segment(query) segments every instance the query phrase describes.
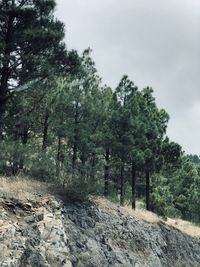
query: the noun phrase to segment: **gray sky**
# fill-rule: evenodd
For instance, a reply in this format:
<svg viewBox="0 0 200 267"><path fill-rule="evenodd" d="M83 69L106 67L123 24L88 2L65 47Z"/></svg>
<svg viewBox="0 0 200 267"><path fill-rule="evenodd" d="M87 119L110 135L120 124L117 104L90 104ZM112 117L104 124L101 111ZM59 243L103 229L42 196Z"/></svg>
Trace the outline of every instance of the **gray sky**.
<svg viewBox="0 0 200 267"><path fill-rule="evenodd" d="M69 49L73 48L81 52L86 48L91 47L93 51L92 55L97 67L99 74L103 79L103 82L115 88L123 74L127 74L141 89L148 85L153 87L158 106L166 109L170 116L170 120L167 133L172 140L178 142L187 153L193 153L200 154L200 72L200 0L144 0L57 0L57 9L56 16L66 24L66 42Z"/></svg>

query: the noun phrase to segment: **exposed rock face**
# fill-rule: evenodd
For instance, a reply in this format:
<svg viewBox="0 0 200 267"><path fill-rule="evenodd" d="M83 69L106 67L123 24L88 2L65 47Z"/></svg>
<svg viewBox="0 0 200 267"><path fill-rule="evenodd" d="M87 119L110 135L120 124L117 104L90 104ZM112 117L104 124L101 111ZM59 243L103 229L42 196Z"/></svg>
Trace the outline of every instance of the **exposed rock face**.
<svg viewBox="0 0 200 267"><path fill-rule="evenodd" d="M38 198L38 201L34 203L20 203L16 200L8 200L10 201L1 200L1 204L0 237L0 266L9 267L13 267L17 266L24 267L28 266L39 267L61 267L59 266L72 267L71 263L69 259L70 252L68 246L66 245L67 237L64 230L62 216L62 204L50 197Z"/></svg>
<svg viewBox="0 0 200 267"><path fill-rule="evenodd" d="M14 199L0 199L0 266L5 267L23 267L27 266L40 267L106 267L111 266L118 267L122 266L127 267L131 266L144 267L159 267L163 266L170 267L196 267L200 266L200 239L189 236L172 227L170 227L161 222L156 224L147 223L132 217L116 206L111 209L97 207L94 203L64 203L51 197L38 197L37 201L29 203L21 203Z"/></svg>
<svg viewBox="0 0 200 267"><path fill-rule="evenodd" d="M174 228L166 226L164 223L154 224L149 224L131 217L123 212L121 209L117 208L110 213L105 209L97 210L94 206L88 205L84 207L81 205L74 204L65 206L64 210L65 220L64 218L65 231L68 235L71 258L73 265L78 267L87 266L122 266L126 267L133 266L141 267L146 266L150 267L165 266L189 267L200 266L200 239L196 239L186 235Z"/></svg>

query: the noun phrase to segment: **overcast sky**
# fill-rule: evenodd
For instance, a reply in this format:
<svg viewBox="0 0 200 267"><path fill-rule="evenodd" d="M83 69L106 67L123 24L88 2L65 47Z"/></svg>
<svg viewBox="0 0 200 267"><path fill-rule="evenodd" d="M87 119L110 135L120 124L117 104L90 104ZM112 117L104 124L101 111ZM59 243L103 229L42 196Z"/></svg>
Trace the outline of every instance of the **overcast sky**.
<svg viewBox="0 0 200 267"><path fill-rule="evenodd" d="M86 48L90 47L93 51L92 57L95 60L99 75L103 78L103 82L115 88L123 74L127 74L141 89L148 85L153 87L158 106L166 109L170 116L170 120L167 133L172 140L178 142L187 153L193 153L200 154L200 0L143 0L57 0L57 9L56 16L66 24L66 43L69 49L73 48L81 52Z"/></svg>

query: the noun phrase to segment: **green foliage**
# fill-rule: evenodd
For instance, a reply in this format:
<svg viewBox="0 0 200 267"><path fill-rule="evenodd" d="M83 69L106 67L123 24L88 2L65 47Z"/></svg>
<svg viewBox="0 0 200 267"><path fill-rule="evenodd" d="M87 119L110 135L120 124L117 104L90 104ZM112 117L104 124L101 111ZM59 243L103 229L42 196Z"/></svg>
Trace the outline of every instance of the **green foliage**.
<svg viewBox="0 0 200 267"><path fill-rule="evenodd" d="M51 157L51 154L49 153L43 154L45 153L38 153L38 154L34 156L35 157L31 159L29 172L30 176L38 180L49 182L51 182L55 181L56 174L55 169L55 159Z"/></svg>
<svg viewBox="0 0 200 267"><path fill-rule="evenodd" d="M163 175L155 176L154 181L154 189L152 193L155 211L162 215L173 217L180 217L184 219L189 220L196 222L199 222L199 201L200 191L199 187L200 179L196 166L189 160L185 157L181 157L181 164L180 161L178 166L176 162L174 162L175 167L170 164L171 170L167 172L167 170L163 167Z"/></svg>
<svg viewBox="0 0 200 267"><path fill-rule="evenodd" d="M158 174L153 177L153 185L154 191L153 189L152 197L154 205L154 211L160 215L166 217L181 217L181 213L180 210L175 207L174 200L174 196L170 189L170 186L167 178L161 175Z"/></svg>

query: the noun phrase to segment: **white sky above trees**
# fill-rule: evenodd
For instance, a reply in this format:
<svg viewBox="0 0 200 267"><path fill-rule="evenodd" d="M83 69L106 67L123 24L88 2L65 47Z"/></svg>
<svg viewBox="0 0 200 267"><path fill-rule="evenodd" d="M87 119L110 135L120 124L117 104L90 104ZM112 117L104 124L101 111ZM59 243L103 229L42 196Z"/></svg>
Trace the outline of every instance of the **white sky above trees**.
<svg viewBox="0 0 200 267"><path fill-rule="evenodd" d="M56 15L66 26L66 43L69 49L74 48L80 52L89 47L93 50L92 56L96 63L99 75L103 78L103 82L115 89L123 74L127 74L135 83L140 88L147 86L153 87L158 106L166 109L170 116L170 120L167 133L171 140L178 142L187 153L193 153L200 154L200 0L144 0L57 0L57 10Z"/></svg>

